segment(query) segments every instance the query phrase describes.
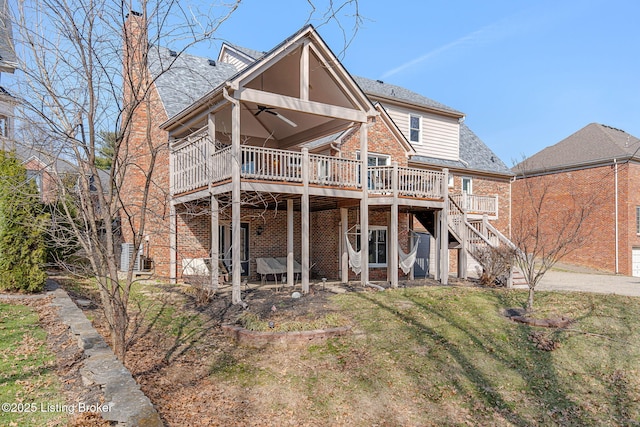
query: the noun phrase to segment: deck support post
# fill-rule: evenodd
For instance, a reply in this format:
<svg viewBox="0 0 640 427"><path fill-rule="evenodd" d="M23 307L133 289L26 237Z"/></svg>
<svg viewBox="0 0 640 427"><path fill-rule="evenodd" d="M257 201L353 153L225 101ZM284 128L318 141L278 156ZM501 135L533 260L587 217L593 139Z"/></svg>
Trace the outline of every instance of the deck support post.
<svg viewBox="0 0 640 427"><path fill-rule="evenodd" d="M238 101L231 98L227 98L231 100L232 109L231 114L232 118L231 153L232 163L231 167L232 177L232 222L231 226L232 258L232 303L237 304L241 303L241 277L242 273L241 260L241 194L240 165L242 165L240 131L241 108Z"/></svg>
<svg viewBox="0 0 640 427"><path fill-rule="evenodd" d="M301 277L301 282L302 292L305 294L309 292L310 264L310 224L309 191L310 165L308 149L303 147L302 152L303 156L302 163L303 194L301 200Z"/></svg>
<svg viewBox="0 0 640 427"><path fill-rule="evenodd" d="M368 123L362 123L360 127L360 159L361 163L360 174L360 181L362 188L362 198L360 204L360 238L361 260L361 283L363 287L366 287L369 281L369 244L368 240L369 236L368 198Z"/></svg>
<svg viewBox="0 0 640 427"><path fill-rule="evenodd" d="M393 200L391 206L389 238L390 240L390 251L388 263L391 288L398 288L398 233L399 217L398 200L398 162L393 162L392 182Z"/></svg>
<svg viewBox="0 0 640 427"><path fill-rule="evenodd" d="M170 203L169 232L169 277L171 285L177 282L177 237L177 218L175 204L172 200Z"/></svg>
<svg viewBox="0 0 640 427"><path fill-rule="evenodd" d="M211 271L210 284L212 290L217 291L218 289L220 273L219 268L219 206L218 201L215 195L211 194L210 197L211 225L211 248L210 252L211 262Z"/></svg>
<svg viewBox="0 0 640 427"><path fill-rule="evenodd" d="M440 245L439 249L440 253L440 280L441 284L446 285L448 284L449 267L448 240L448 212L449 208L448 191L448 169L444 167L443 172L442 184L443 204L443 208L440 213Z"/></svg>
<svg viewBox="0 0 640 427"><path fill-rule="evenodd" d="M349 275L348 252L346 241L347 237L348 225L348 208L340 208L341 224L340 234L341 250L341 283L348 283L349 279Z"/></svg>
<svg viewBox="0 0 640 427"><path fill-rule="evenodd" d="M294 272L294 218L293 199L287 199L287 286L293 287L295 282L294 277L295 273Z"/></svg>

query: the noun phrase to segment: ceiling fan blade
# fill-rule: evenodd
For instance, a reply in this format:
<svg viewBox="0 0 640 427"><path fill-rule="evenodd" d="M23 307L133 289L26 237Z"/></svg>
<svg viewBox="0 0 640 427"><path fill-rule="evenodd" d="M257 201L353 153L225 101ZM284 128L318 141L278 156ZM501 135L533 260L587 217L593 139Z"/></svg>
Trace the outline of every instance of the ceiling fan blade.
<svg viewBox="0 0 640 427"><path fill-rule="evenodd" d="M275 115L283 121L293 127L297 127L297 124L284 116L281 114L277 112L272 113Z"/></svg>

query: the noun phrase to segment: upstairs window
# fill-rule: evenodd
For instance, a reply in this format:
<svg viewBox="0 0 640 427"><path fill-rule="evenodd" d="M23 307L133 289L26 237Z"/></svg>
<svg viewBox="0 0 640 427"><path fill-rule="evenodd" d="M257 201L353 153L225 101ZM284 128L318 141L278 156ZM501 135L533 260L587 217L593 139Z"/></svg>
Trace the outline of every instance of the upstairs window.
<svg viewBox="0 0 640 427"><path fill-rule="evenodd" d="M9 137L9 120L7 116L1 115L0 116L0 137Z"/></svg>
<svg viewBox="0 0 640 427"><path fill-rule="evenodd" d="M636 233L640 235L640 206L637 206L636 209Z"/></svg>
<svg viewBox="0 0 640 427"><path fill-rule="evenodd" d="M462 180L462 191L465 192L467 193L465 194L472 194L472 178L470 177L463 177Z"/></svg>
<svg viewBox="0 0 640 427"><path fill-rule="evenodd" d="M409 128L410 142L421 143L421 116L415 115L409 115Z"/></svg>

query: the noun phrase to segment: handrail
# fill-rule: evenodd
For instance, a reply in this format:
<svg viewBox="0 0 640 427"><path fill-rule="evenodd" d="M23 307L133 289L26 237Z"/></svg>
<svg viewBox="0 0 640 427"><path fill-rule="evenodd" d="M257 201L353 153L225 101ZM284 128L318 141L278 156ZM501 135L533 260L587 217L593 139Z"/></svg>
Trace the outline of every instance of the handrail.
<svg viewBox="0 0 640 427"><path fill-rule="evenodd" d="M498 216L498 201L497 196L493 195L493 196L469 194L465 192L461 193L453 194L450 197L454 199L466 212L477 214L488 214L494 216Z"/></svg>

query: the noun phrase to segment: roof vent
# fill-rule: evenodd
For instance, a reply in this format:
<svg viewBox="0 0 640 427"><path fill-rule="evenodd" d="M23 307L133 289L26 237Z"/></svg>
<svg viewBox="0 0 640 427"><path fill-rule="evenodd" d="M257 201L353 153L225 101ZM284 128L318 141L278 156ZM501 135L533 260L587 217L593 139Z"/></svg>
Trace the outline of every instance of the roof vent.
<svg viewBox="0 0 640 427"><path fill-rule="evenodd" d="M385 83L381 80L377 80L375 81L381 84L383 84Z"/></svg>
<svg viewBox="0 0 640 427"><path fill-rule="evenodd" d="M209 65L212 66L216 66L216 61L212 59L209 59L208 62Z"/></svg>
<svg viewBox="0 0 640 427"><path fill-rule="evenodd" d="M173 50L169 50L169 55L172 57L177 57L177 52Z"/></svg>

